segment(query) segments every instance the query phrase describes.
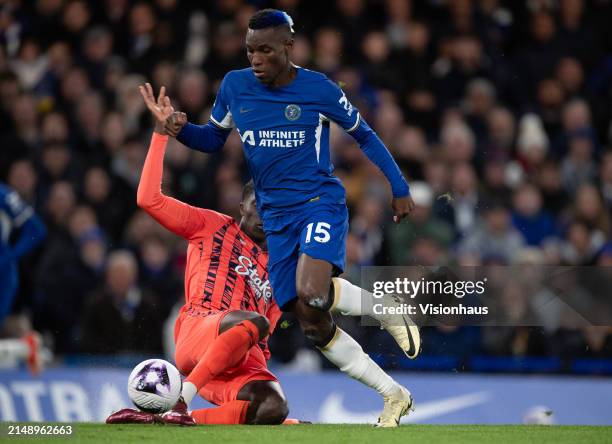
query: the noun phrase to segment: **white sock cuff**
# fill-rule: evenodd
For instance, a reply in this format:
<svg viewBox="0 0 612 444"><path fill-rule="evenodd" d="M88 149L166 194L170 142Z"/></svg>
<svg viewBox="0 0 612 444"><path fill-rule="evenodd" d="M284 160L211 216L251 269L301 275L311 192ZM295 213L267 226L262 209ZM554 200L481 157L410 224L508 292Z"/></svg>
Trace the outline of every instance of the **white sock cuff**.
<svg viewBox="0 0 612 444"><path fill-rule="evenodd" d="M196 386L192 383L188 381L183 381L183 384L181 394L186 404L190 404L193 399L198 392L198 390Z"/></svg>
<svg viewBox="0 0 612 444"><path fill-rule="evenodd" d="M362 301L362 289L359 287L342 278L334 277L332 280L332 284L334 288L334 300L330 311L339 312L345 315L354 316L359 316L363 314Z"/></svg>

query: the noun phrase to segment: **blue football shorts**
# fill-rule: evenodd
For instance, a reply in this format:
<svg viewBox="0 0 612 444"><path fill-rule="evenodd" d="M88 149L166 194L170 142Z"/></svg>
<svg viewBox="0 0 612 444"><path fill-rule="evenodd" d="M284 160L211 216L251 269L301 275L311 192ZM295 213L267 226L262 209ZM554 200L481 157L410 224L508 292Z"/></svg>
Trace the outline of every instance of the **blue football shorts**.
<svg viewBox="0 0 612 444"><path fill-rule="evenodd" d="M348 211L345 204L334 204L315 202L306 203L299 211L289 211L285 214L264 218L263 225L266 236L269 255L268 270L274 297L279 307L285 311L288 307L288 303L297 298L296 283L296 272L298 260L301 254L307 254L310 258L324 260L332 264L336 273L340 274L344 271L346 255L346 239L348 231Z"/></svg>

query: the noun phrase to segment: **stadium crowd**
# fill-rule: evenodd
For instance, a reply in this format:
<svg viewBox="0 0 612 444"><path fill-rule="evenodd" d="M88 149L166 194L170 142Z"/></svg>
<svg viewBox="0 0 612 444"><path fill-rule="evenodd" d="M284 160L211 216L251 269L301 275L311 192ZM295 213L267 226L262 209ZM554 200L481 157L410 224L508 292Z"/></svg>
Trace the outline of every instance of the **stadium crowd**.
<svg viewBox="0 0 612 444"><path fill-rule="evenodd" d="M331 135L335 172L345 184L351 217L347 249L347 277L359 283L361 265L503 264L612 266L612 28L612 3L605 0L422 0L248 1L6 0L0 8L0 180L15 189L44 219L49 233L45 245L21 261L20 292L12 311L27 315L57 353L161 353L164 330L168 332L174 306L182 299L183 244L136 207L135 194L152 127L136 86L150 80L156 90L164 84L176 109L186 112L191 122L206 123L219 82L228 70L249 66L243 45L247 22L257 8L271 6L287 11L296 23L294 63L323 72L341 84L352 102L385 142L410 182L416 210L397 227L391 223L388 186L379 171L365 157L351 137L336 128ZM612 357L612 330L604 326L569 330L548 319L542 328L429 327L424 330L425 355L465 357L475 355ZM234 130L221 154L207 155L187 149L174 140L168 148L165 192L189 203L238 217L242 185L248 178L238 134ZM286 364L297 358L306 367L308 344L289 317L272 337L273 358ZM390 337L344 318L340 323L374 355L394 356L396 348ZM525 299L526 289L513 288L516 320L528 315L531 301Z"/></svg>

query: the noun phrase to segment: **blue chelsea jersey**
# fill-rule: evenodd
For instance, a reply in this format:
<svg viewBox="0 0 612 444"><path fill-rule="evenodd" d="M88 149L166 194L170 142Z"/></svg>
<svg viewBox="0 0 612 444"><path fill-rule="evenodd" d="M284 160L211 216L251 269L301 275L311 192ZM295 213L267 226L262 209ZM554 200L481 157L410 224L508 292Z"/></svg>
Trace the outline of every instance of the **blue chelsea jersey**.
<svg viewBox="0 0 612 444"><path fill-rule="evenodd" d="M332 175L333 167L330 161L329 137L330 121L334 121L349 133L359 126L360 117L358 111L350 104L343 91L323 74L297 67L297 75L289 85L275 88L265 86L256 79L250 68L228 72L222 82L211 115L211 122L224 129L237 128L242 141L247 164L255 185L258 207L264 216L275 215L278 211L299 210L300 205L313 200L329 203L345 203L345 191L339 179Z"/></svg>
<svg viewBox="0 0 612 444"><path fill-rule="evenodd" d="M0 253L9 247L10 243L10 237L13 230L20 227L34 214L33 209L22 200L16 191L3 184L0 184Z"/></svg>

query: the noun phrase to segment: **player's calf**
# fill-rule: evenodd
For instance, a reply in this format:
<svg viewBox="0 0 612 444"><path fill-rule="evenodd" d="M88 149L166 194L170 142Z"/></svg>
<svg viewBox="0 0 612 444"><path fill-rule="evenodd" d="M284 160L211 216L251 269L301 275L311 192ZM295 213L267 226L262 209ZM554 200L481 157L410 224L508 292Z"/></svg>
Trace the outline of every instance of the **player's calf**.
<svg viewBox="0 0 612 444"><path fill-rule="evenodd" d="M306 304L299 299L295 304L293 311L305 336L317 347L323 346L329 342L333 336L335 331L335 324L330 313L325 311L321 311Z"/></svg>

